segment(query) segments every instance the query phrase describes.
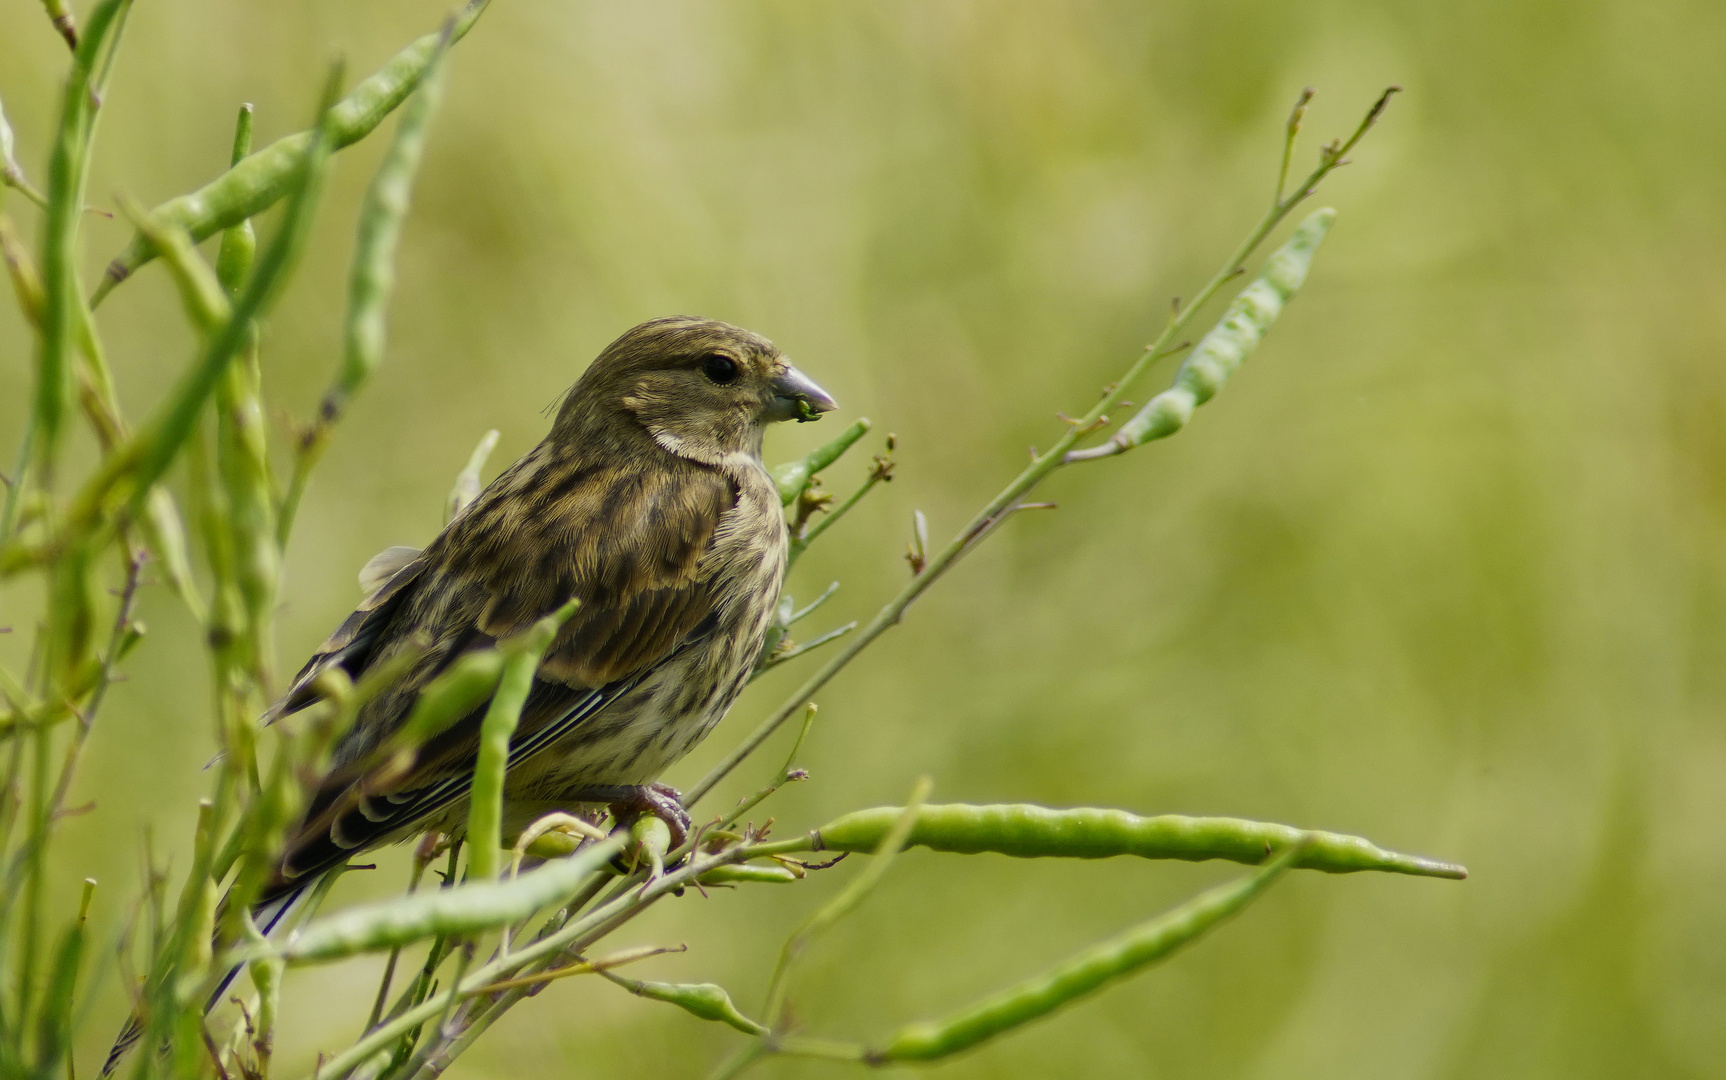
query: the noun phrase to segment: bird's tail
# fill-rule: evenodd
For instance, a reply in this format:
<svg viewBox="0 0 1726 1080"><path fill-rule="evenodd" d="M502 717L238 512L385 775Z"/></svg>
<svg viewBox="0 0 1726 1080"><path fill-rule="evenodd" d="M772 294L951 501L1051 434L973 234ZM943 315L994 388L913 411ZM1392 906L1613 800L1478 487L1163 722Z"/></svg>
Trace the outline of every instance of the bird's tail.
<svg viewBox="0 0 1726 1080"><path fill-rule="evenodd" d="M310 894L317 878L311 878L297 884L290 890L255 906L252 912L253 922L266 938L284 926L290 916ZM142 1019L135 1014L130 1017L112 1047L98 1077L105 1078L112 1075L125 1055L140 1039L144 1033ZM219 1004L228 988L241 971L241 964L227 968L204 1007L206 1015Z"/></svg>

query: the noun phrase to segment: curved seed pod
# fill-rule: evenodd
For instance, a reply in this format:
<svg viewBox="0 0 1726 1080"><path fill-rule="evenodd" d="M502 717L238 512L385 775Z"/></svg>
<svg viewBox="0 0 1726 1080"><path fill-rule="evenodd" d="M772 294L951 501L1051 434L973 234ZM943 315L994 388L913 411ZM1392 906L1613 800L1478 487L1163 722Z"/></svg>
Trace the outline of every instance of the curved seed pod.
<svg viewBox="0 0 1726 1080"><path fill-rule="evenodd" d="M783 505L789 505L795 501L815 475L835 462L871 428L870 420L860 417L834 439L813 450L803 458L774 467L770 472L778 489Z"/></svg>
<svg viewBox="0 0 1726 1080"><path fill-rule="evenodd" d="M767 1033L766 1027L742 1014L724 988L714 983L680 984L629 979L605 972L606 977L639 996L673 1004L702 1019L723 1023L747 1034L762 1035Z"/></svg>
<svg viewBox="0 0 1726 1080"><path fill-rule="evenodd" d="M1336 211L1325 207L1306 217L1288 242L1271 256L1258 279L1243 291L1179 369L1170 388L1154 397L1109 440L1098 447L1067 453L1065 461L1081 461L1122 453L1143 443L1170 436L1186 425L1196 408L1212 398L1253 351L1303 283L1317 249L1334 221Z"/></svg>
<svg viewBox="0 0 1726 1080"><path fill-rule="evenodd" d="M479 932L522 919L573 894L588 875L600 869L622 850L627 837L619 835L591 845L570 858L550 863L505 882L482 881L438 890L424 891L390 901L359 906L309 924L280 952L285 961L296 963L332 960L362 952L406 945L436 935L453 935Z"/></svg>
<svg viewBox="0 0 1726 1080"><path fill-rule="evenodd" d="M957 1053L1049 1013L1169 955L1255 900L1300 857L1299 842L1259 872L1209 891L1170 912L1082 952L1052 970L992 996L941 1021L912 1024L900 1030L881 1049L868 1051L864 1059L871 1064L929 1060Z"/></svg>
<svg viewBox="0 0 1726 1080"><path fill-rule="evenodd" d="M161 204L152 215L181 226L198 241L269 208L292 190L296 168L312 137L312 132L304 131L283 137L250 156L204 187ZM339 101L331 112L331 150L340 150L365 137L414 91L437 52L444 35L440 30L417 39ZM157 254L146 238L139 236L111 263L91 301L98 304L113 288ZM462 39L481 15L490 0L471 0L453 20L448 34L450 43Z"/></svg>
<svg viewBox="0 0 1726 1080"><path fill-rule="evenodd" d="M1196 861L1223 859L1250 864L1262 863L1273 850L1308 837L1296 867L1338 873L1368 870L1457 879L1466 877L1465 867L1382 849L1362 838L1325 832L1304 832L1289 826L1228 818L1175 816L1142 817L1120 810L1092 808L1052 809L1028 804L926 805L918 816L907 844L961 854L992 852L1019 857L1103 858L1126 855L1148 858ZM810 834L816 850L871 852L902 812L899 807L877 807L847 814Z"/></svg>

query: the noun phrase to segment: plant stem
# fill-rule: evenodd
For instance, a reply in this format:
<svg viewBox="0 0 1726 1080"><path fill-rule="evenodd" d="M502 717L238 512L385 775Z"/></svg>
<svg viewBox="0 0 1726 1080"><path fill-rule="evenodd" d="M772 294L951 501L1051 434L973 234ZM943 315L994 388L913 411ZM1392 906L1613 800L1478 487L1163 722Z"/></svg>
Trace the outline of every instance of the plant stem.
<svg viewBox="0 0 1726 1080"><path fill-rule="evenodd" d="M1063 464L1064 455L1086 434L1094 429L1228 281L1235 277L1244 262L1295 207L1313 194L1317 184L1346 159L1346 154L1372 126L1397 88L1386 89L1348 140L1322 152L1320 164L1290 197L1276 201L1189 304L1173 315L1164 330L1090 410L1070 424L1053 446L1038 455L906 584L861 631L850 637L844 646L686 794L685 806L693 806L760 746L823 687L882 634L899 622L910 605L1001 523L1027 494Z"/></svg>

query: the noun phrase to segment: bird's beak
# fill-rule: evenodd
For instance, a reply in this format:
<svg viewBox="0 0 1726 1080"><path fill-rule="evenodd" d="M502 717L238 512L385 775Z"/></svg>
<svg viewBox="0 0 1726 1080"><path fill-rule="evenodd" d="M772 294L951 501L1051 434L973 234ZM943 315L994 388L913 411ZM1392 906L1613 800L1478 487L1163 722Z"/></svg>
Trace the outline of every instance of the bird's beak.
<svg viewBox="0 0 1726 1080"><path fill-rule="evenodd" d="M774 396L765 416L771 421L795 420L805 422L816 420L820 414L837 408L834 399L796 368L787 365L770 383Z"/></svg>

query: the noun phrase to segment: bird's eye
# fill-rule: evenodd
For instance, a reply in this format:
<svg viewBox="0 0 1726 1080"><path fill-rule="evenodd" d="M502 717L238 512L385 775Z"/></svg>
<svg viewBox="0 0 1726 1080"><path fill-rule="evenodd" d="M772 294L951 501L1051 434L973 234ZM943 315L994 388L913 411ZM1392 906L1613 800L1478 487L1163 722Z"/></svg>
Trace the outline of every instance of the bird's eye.
<svg viewBox="0 0 1726 1080"><path fill-rule="evenodd" d="M720 385L725 385L735 381L739 374L739 368L735 360L722 354L710 354L702 360L701 369L704 375L713 382Z"/></svg>

